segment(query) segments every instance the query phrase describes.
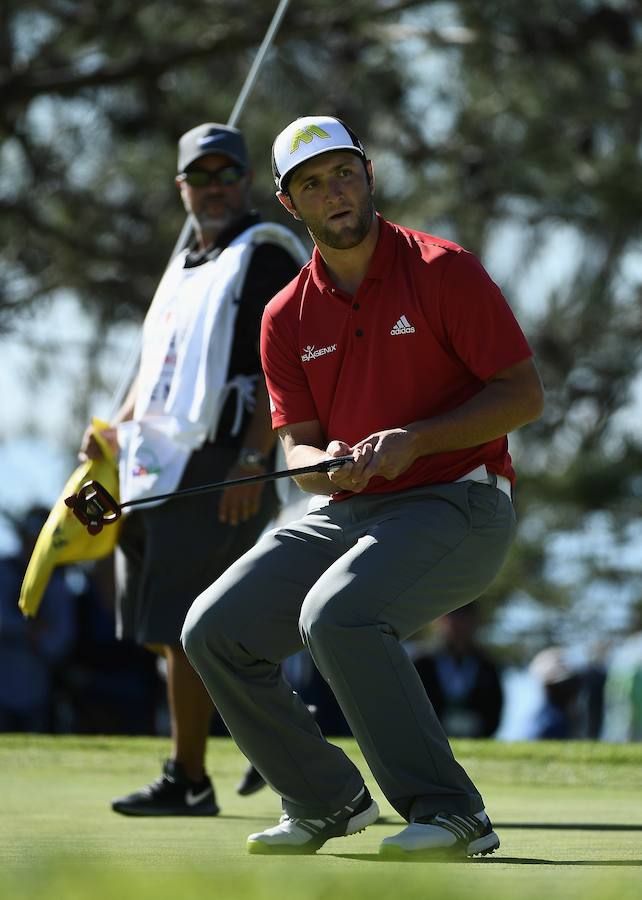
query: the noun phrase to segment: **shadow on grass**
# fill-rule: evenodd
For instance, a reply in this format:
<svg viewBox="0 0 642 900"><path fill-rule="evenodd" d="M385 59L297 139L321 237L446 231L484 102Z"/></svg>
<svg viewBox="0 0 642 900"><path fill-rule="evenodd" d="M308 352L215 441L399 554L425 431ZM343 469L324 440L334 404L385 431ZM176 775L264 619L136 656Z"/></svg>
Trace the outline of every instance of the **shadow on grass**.
<svg viewBox="0 0 642 900"><path fill-rule="evenodd" d="M642 831L642 824L608 823L500 823L498 822L493 824L493 828L504 829L560 830L597 831L602 832L623 832Z"/></svg>
<svg viewBox="0 0 642 900"><path fill-rule="evenodd" d="M642 824L614 823L589 823L517 822L494 822L492 826L496 829L552 830L567 830L613 832L642 832ZM396 825L403 827L405 823L398 818L388 817L380 817L375 824Z"/></svg>
<svg viewBox="0 0 642 900"><path fill-rule="evenodd" d="M552 860L529 858L497 857L499 858L485 858L472 861L477 864L502 864L542 865L575 866L622 867L638 867L642 866L642 860L625 860L621 859L615 860Z"/></svg>
<svg viewBox="0 0 642 900"><path fill-rule="evenodd" d="M229 814L222 812L215 817L217 821L246 821L250 823L257 823L259 824L266 823L273 827L278 821L279 813L270 815L234 814Z"/></svg>
<svg viewBox="0 0 642 900"><path fill-rule="evenodd" d="M527 865L570 866L627 867L642 867L642 860L555 860L531 858L507 857L485 857L477 859L453 859L443 858L430 860L422 859L393 860L384 858L375 853L354 854L346 853L333 853L328 855L341 859L380 863L397 863L402 865L415 864L429 865L431 864L486 865L490 864Z"/></svg>

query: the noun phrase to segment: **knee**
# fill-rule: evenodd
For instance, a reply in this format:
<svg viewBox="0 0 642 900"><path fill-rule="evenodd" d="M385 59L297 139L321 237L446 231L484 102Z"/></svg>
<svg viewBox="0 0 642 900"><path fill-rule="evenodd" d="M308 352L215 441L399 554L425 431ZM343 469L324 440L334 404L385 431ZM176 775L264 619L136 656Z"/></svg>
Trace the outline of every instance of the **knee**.
<svg viewBox="0 0 642 900"><path fill-rule="evenodd" d="M321 646L335 634L337 629L342 627L338 617L333 613L334 605L330 602L324 602L308 597L302 607L299 620L299 630L304 644L310 649L314 646Z"/></svg>
<svg viewBox="0 0 642 900"><path fill-rule="evenodd" d="M216 651L217 640L224 636L224 625L214 606L207 602L206 595L202 594L194 602L188 612L183 625L181 636L181 644L187 657L193 665L205 654L209 656Z"/></svg>
<svg viewBox="0 0 642 900"><path fill-rule="evenodd" d="M199 656L199 648L203 647L205 630L204 626L203 617L198 610L195 611L196 602L194 603L188 612L184 622L180 638L182 647L188 659L192 662Z"/></svg>
<svg viewBox="0 0 642 900"><path fill-rule="evenodd" d="M357 636L374 629L387 633L393 633L389 625L375 618L363 605L356 602L353 593L346 591L341 591L329 596L310 593L302 606L299 621L299 630L303 643L313 654L321 652L324 648L332 648L334 652L351 653Z"/></svg>

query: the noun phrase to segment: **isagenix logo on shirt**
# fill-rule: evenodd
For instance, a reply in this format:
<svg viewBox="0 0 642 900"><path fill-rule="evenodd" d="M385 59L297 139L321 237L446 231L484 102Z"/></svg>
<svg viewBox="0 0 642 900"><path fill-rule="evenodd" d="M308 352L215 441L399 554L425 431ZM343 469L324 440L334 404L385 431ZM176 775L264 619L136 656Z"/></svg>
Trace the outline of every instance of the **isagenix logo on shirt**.
<svg viewBox="0 0 642 900"><path fill-rule="evenodd" d="M317 358L333 352L337 350L337 343L316 349L314 345L310 345L306 346L301 356L302 362L308 362Z"/></svg>

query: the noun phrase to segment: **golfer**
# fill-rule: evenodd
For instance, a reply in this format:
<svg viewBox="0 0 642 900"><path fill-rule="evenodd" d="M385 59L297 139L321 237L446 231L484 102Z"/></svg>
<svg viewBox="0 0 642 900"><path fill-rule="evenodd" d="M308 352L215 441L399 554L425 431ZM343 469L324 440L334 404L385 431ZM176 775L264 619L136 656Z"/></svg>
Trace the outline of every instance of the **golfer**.
<svg viewBox="0 0 642 900"><path fill-rule="evenodd" d="M452 242L390 223L374 211L374 168L357 136L337 118L312 115L292 122L273 142L273 172L281 204L309 230L316 246L310 264L269 302L263 315L261 347L272 418L291 468L349 453L353 460L332 473L302 476L299 487L320 497L317 507L296 522L269 532L193 603L183 627L182 643L238 745L282 799L284 815L276 826L249 836L247 849L254 854L314 853L327 839L357 832L375 821L379 811L358 770L341 750L324 739L306 707L281 676L280 662L304 643L335 695L380 789L409 825L381 843L380 854L394 858L487 854L500 846L479 792L454 756L419 678L401 642L434 619L479 597L491 584L506 557L516 529L511 490L515 476L507 446L507 433L539 417L544 396L530 348L504 297L474 256Z"/></svg>

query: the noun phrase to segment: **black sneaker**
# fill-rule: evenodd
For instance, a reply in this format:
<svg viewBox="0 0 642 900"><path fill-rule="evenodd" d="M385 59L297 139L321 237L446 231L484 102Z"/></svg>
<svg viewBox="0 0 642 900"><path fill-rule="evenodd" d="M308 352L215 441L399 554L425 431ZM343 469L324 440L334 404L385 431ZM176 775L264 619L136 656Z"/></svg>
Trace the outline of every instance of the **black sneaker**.
<svg viewBox="0 0 642 900"><path fill-rule="evenodd" d="M113 811L126 815L137 816L216 816L219 811L212 782L206 774L200 782L194 782L188 778L182 765L172 760L168 760L164 763L161 777L138 791L113 801L112 806Z"/></svg>
<svg viewBox="0 0 642 900"><path fill-rule="evenodd" d="M248 796L253 794L262 788L266 786L266 782L256 768L251 764L245 771L241 780L236 788L237 795Z"/></svg>
<svg viewBox="0 0 642 900"><path fill-rule="evenodd" d="M247 851L254 854L283 854L294 855L313 854L329 839L353 834L363 830L378 819L379 811L377 804L371 797L367 789L363 787L357 796L348 804L330 816L315 818L295 818L284 814L276 826L259 833L251 834L247 840Z"/></svg>
<svg viewBox="0 0 642 900"><path fill-rule="evenodd" d="M381 856L392 859L427 859L445 857L469 857L493 853L500 846L500 842L487 815L483 812L473 815L463 815L452 813L440 813L436 815L416 818L404 829L396 835L385 838L381 843L379 852Z"/></svg>

